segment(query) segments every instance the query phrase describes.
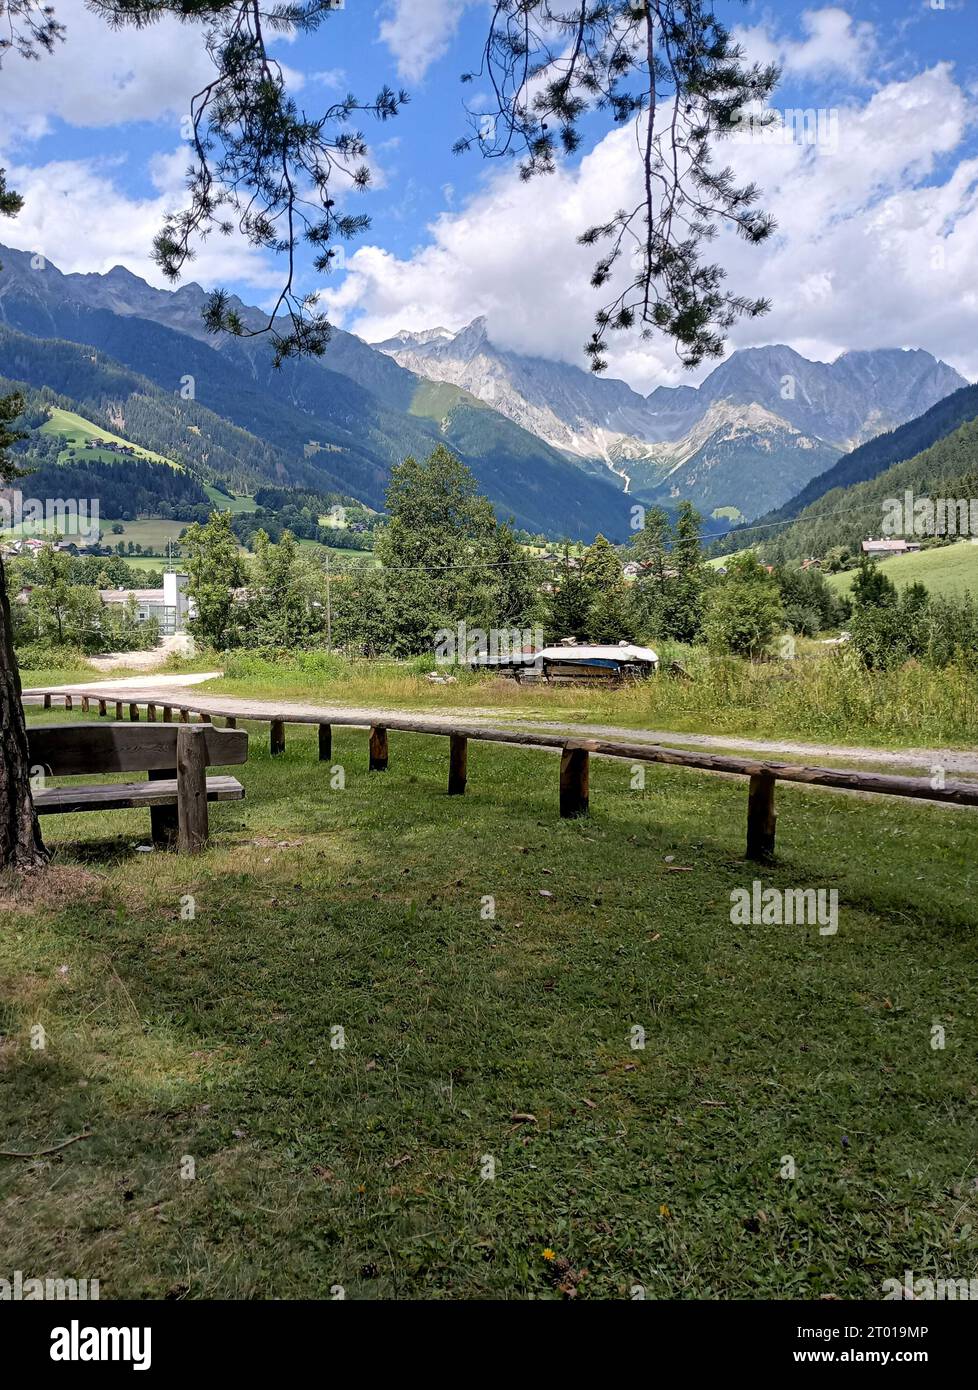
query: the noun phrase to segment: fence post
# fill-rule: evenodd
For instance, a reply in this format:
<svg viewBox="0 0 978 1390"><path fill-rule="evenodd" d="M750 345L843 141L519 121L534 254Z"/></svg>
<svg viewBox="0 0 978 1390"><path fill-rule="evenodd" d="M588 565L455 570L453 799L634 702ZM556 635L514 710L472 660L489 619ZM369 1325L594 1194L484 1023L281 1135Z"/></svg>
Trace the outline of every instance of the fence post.
<svg viewBox="0 0 978 1390"><path fill-rule="evenodd" d="M589 751L585 748L566 746L562 752L560 770L560 814L562 818L574 818L587 815L589 810Z"/></svg>
<svg viewBox="0 0 978 1390"><path fill-rule="evenodd" d="M270 727L270 749L272 756L277 756L285 752L285 725L283 720L272 720Z"/></svg>
<svg viewBox="0 0 978 1390"><path fill-rule="evenodd" d="M467 780L467 759L468 739L464 736L454 734L450 736L450 757L448 791L448 795L461 795L465 792Z"/></svg>
<svg viewBox="0 0 978 1390"><path fill-rule="evenodd" d="M772 860L774 856L776 824L775 794L776 780L774 775L766 770L750 775L748 802L747 846L746 857L751 860L765 862Z"/></svg>
<svg viewBox="0 0 978 1390"><path fill-rule="evenodd" d="M369 771L386 771L388 767L389 754L388 749L388 738L386 726L371 726L369 742Z"/></svg>

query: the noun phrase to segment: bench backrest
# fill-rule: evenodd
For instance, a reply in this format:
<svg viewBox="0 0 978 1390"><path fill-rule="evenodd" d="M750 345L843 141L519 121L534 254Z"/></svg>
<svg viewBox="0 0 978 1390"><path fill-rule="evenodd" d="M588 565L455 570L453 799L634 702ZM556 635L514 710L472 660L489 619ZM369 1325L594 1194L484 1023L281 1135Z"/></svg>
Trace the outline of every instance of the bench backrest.
<svg viewBox="0 0 978 1390"><path fill-rule="evenodd" d="M28 737L31 765L44 767L53 777L115 772L173 770L176 766L178 725L75 723L28 727ZM244 764L248 757L248 735L246 731L217 729L210 725L195 726L203 735L206 766L227 766Z"/></svg>

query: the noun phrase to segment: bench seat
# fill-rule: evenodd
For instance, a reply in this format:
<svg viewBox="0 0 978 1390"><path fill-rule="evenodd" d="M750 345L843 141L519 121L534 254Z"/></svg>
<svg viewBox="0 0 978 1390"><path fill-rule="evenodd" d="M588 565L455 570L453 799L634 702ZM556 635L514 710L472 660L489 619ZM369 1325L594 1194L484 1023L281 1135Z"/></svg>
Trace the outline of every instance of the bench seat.
<svg viewBox="0 0 978 1390"><path fill-rule="evenodd" d="M178 787L176 778L146 782L56 787L33 791L33 801L38 815L178 806ZM211 776L206 779L207 798L209 802L239 801L245 797L245 790L236 778L229 776Z"/></svg>

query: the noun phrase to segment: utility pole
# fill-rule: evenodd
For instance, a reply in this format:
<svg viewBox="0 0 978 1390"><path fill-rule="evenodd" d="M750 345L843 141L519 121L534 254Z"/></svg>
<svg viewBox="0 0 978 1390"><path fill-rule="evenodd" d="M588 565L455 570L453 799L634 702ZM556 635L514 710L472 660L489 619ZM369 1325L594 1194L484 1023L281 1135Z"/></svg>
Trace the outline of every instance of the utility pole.
<svg viewBox="0 0 978 1390"><path fill-rule="evenodd" d="M332 627L331 598L331 573L330 569L331 553L328 549L326 555L326 586L327 608L327 649L331 651L332 647L331 631Z"/></svg>

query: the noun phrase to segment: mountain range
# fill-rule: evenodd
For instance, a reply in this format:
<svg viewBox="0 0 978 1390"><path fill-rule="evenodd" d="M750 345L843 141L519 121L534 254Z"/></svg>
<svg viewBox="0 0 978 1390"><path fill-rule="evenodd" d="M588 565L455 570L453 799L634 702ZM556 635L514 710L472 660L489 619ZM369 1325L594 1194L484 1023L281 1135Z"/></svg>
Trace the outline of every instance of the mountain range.
<svg viewBox="0 0 978 1390"><path fill-rule="evenodd" d="M617 480L585 472L562 453L463 391L418 377L350 334L336 330L324 358L291 360L276 370L266 337L211 337L199 318L207 296L199 286L189 284L174 292L156 290L120 266L105 274L62 274L55 266L19 251L0 247L0 373L11 381L49 388L97 410L134 441L200 468L207 480L228 477L228 455L239 449L244 460L234 470L239 487L270 481L344 493L381 508L391 467L408 455L424 457L443 442L467 464L500 515L535 533L591 539L597 529L618 540L628 535L629 505ZM259 310L239 305L243 322L258 327L265 321ZM152 440L133 431L150 415L157 433Z"/></svg>
<svg viewBox="0 0 978 1390"><path fill-rule="evenodd" d="M276 371L267 337L213 337L201 322L207 293L195 283L160 291L120 266L104 274L67 274L29 253L0 247L0 373L7 381L51 389L106 419L135 442L186 463L206 481L224 481L241 490L271 482L349 495L379 509L393 465L409 454L425 456L441 441L461 457L502 516L535 533L591 540L598 530L614 540L626 539L634 499L672 506L688 497L708 516L749 519L783 506L863 442L922 414L965 383L957 372L924 351L892 349L846 353L831 363L811 362L784 345L735 351L697 386L659 387L647 395L578 367L499 349L481 318L456 333L437 327L372 344L336 329L323 358L291 360ZM236 300L231 302L248 328L263 327L265 314Z"/></svg>
<svg viewBox="0 0 978 1390"><path fill-rule="evenodd" d="M922 350L887 349L844 353L832 363L809 361L789 347L778 345L735 351L697 386L659 387L644 397L621 381L597 377L573 365L519 354L494 346L484 316L455 333L443 328L402 332L373 346L416 374L459 386L591 469L597 459L641 499L691 499L703 510L728 509L748 519L783 504L851 448L920 414L966 382L955 370Z"/></svg>

